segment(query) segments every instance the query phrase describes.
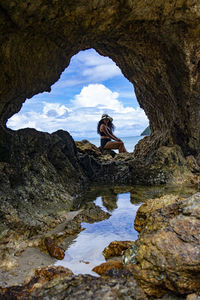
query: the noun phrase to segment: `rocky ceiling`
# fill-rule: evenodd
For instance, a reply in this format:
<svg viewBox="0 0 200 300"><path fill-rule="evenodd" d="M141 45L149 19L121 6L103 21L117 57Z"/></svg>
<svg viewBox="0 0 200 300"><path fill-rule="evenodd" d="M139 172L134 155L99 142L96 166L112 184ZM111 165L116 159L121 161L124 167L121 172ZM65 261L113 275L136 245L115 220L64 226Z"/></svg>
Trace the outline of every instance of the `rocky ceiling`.
<svg viewBox="0 0 200 300"><path fill-rule="evenodd" d="M51 85L58 80L62 72L68 65L71 57L82 49L95 48L101 55L108 56L119 66L126 78L133 83L139 104L145 111L149 119L152 132L151 139L155 141L155 145L166 144L164 145L178 144L186 155L198 153L200 140L200 6L199 0L145 0L53 0L10 0L0 0L0 68L1 72L0 89L0 116L2 127L6 124L7 119L20 110L22 104L25 100L40 92L50 91Z"/></svg>

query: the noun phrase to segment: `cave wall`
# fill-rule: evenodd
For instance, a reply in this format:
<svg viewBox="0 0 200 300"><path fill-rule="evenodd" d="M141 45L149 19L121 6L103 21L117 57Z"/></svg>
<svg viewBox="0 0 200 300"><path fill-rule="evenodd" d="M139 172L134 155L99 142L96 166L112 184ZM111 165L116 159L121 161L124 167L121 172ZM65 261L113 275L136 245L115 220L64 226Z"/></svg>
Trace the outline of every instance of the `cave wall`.
<svg viewBox="0 0 200 300"><path fill-rule="evenodd" d="M72 56L81 50L93 47L102 55L109 56L121 69L123 73L134 85L139 104L145 111L149 119L152 134L150 139L155 140L154 146L179 144L185 155L192 154L196 155L199 151L200 139L200 80L200 4L198 0L184 0L174 1L150 0L146 1L138 0L99 0L87 1L83 0L71 1L58 0L44 1L0 0L0 66L1 70L0 91L0 116L1 124L5 126L7 119L20 110L22 104L25 100L40 92L50 91L51 85L58 80L62 72L68 65Z"/></svg>

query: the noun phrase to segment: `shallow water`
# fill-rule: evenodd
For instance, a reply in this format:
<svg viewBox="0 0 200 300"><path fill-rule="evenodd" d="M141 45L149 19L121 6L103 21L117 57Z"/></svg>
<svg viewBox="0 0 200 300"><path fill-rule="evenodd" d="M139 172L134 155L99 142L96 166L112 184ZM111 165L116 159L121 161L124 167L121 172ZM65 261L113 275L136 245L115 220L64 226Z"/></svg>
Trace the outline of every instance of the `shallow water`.
<svg viewBox="0 0 200 300"><path fill-rule="evenodd" d="M92 272L93 267L105 262L102 252L109 243L116 240L121 241L129 240L133 241L137 239L138 234L134 229L133 225L136 213L141 204L147 200L147 199L160 197L167 194L176 194L182 197L188 197L197 191L195 187L172 186L168 186L164 186L144 187L145 186L125 187L93 187L91 191L84 197L75 204L75 209L80 208L83 203L92 201L103 209L111 214L110 218L103 221L92 223L94 224L82 223L82 227L86 229L79 233L77 237L72 242L66 251L64 260L56 262L56 265L60 265L69 268L76 274L89 274L96 275L96 273Z"/></svg>
<svg viewBox="0 0 200 300"><path fill-rule="evenodd" d="M66 251L64 260L56 262L56 265L61 265L71 269L76 274L84 273L96 275L97 274L91 271L93 267L105 261L105 260L102 254L103 249L111 242L115 240L135 240L137 237L137 233L134 229L133 224L137 209L138 209L141 204L131 204L131 196L130 192L111 196L107 195L97 197L94 203L99 206L104 210L112 213L109 219L91 224L86 223L82 223L82 227L86 229L81 232ZM109 207L113 205L113 208Z"/></svg>
<svg viewBox="0 0 200 300"><path fill-rule="evenodd" d="M27 276L32 275L35 269L55 264L62 265L71 269L75 274L86 273L97 275L91 271L93 267L105 261L101 251L111 242L115 240L129 240L134 241L137 237L137 233L133 227L136 212L141 203L151 198L158 198L167 194L175 194L181 197L188 197L196 192L200 191L200 186L183 186L179 185L169 186L168 185L148 187L150 186L101 186L97 185L90 188L83 197L77 198L74 204L73 211L66 213L66 220L48 232L48 236L58 235L64 231L67 222L73 219L80 211L86 207L88 202L93 202L102 207L103 210L108 211L111 215L109 219L91 224L85 223L81 225L86 229L78 234L66 237L57 244L67 250L63 261L58 261L54 258L50 257L48 253L41 252L39 248L29 247L24 249L25 251L14 256L7 262L12 264L14 262L15 266L6 270L0 267L0 286L8 286L22 284ZM36 236L34 240L40 240L44 236ZM4 249L0 251L0 256L4 255ZM16 240L16 247L21 242Z"/></svg>

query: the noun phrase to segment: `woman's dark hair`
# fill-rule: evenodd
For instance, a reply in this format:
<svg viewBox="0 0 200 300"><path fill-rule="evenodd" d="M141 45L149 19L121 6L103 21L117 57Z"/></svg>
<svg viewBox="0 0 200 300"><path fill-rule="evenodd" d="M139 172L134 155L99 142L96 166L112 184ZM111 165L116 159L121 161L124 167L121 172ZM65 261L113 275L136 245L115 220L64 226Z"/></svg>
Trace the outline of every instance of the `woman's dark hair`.
<svg viewBox="0 0 200 300"><path fill-rule="evenodd" d="M104 124L104 119L102 119L98 122L97 129L97 133L100 134L100 128L101 124ZM109 120L108 124L107 125L110 129L113 133L115 128L115 127L111 121Z"/></svg>

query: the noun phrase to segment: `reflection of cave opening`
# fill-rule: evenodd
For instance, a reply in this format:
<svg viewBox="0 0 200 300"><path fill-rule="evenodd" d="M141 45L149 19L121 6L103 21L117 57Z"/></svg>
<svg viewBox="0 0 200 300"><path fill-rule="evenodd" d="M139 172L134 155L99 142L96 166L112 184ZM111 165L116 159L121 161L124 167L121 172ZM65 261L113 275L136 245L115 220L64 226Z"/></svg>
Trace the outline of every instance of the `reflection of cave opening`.
<svg viewBox="0 0 200 300"><path fill-rule="evenodd" d="M30 127L42 131L53 132L59 129L67 130L71 134L75 140L86 139L97 144L98 137L96 131L96 125L103 113L107 113L113 117L116 129L115 134L122 138L134 136L139 136L148 125L148 121L144 111L140 108L135 95L133 86L122 74L120 70L110 58L99 55L94 49L81 51L76 55L72 57L70 64L67 69L63 72L60 78L51 88L51 93L44 92L33 97L25 102L20 112L9 119L7 124L9 128L16 129Z"/></svg>

